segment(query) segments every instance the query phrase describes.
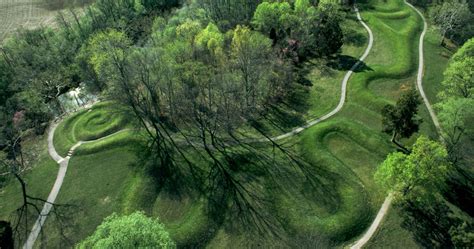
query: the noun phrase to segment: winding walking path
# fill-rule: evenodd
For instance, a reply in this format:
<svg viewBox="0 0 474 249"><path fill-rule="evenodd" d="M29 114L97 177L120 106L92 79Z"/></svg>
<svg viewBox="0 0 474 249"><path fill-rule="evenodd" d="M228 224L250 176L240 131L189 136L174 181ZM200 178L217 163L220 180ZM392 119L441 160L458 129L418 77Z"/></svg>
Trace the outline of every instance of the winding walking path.
<svg viewBox="0 0 474 249"><path fill-rule="evenodd" d="M418 90L419 91L424 103L428 110L433 123L437 130L440 135L440 139L443 143L445 141L441 135L442 130L437 117L424 91L423 87L424 63L424 38L427 31L427 23L425 18L421 12L415 7L409 3L405 0L405 4L412 8L420 16L423 21L423 30L420 36L419 41L419 63L418 68L416 85ZM381 222L388 211L392 201L392 195L389 195L385 200L375 219L369 228L363 236L350 247L352 249L357 249L361 248L369 241L376 231Z"/></svg>
<svg viewBox="0 0 474 249"><path fill-rule="evenodd" d="M58 124L56 123L50 127L48 138L48 150L50 155L59 165L59 169L57 177L53 187L47 199L49 203L45 203L41 213L35 223L26 243L24 244L24 248L28 249L32 248L41 230L52 207L52 203L54 203L61 187L66 173L70 158L74 150L85 143L95 142L117 134L126 130L123 130L118 132L96 140L88 141L81 141L74 145L66 158L62 158L55 150L53 140L54 136L54 132ZM341 111L346 101L347 89L347 85L350 78L354 72L367 57L372 49L374 40L372 31L362 19L357 7L354 8L358 20L364 27L369 35L369 42L363 54L359 59L346 74L342 81L341 88L341 96L338 104L333 110L321 117L309 121L304 125L284 134L270 138L275 141L281 140L296 135L309 128L314 126L319 123L332 117ZM423 20L424 24L423 32L420 37L419 54L419 65L417 79L417 87L430 114L432 120L435 125L437 130L441 131L439 122L422 87L423 70L424 66L423 44L424 38L427 28L427 23L421 12L416 9L413 5L405 2L419 14ZM351 246L351 249L356 249L360 248L366 244L374 234L390 207L393 198L390 194L385 200L376 217L367 231L362 237Z"/></svg>
<svg viewBox="0 0 474 249"><path fill-rule="evenodd" d="M307 121L305 125L299 127L287 133L273 137L272 136L272 140L276 141L281 140L296 135L309 128L314 126L322 121L326 120L335 115L342 109L344 105L346 100L347 90L347 85L350 78L354 72L361 64L366 58L369 54L373 46L374 39L373 34L371 30L366 23L362 20L361 16L357 7L355 5L354 9L356 13L358 21L364 26L369 35L369 41L367 46L363 54L355 64L351 68L345 75L342 81L341 88L341 96L338 104L333 110L321 117L311 120ZM261 140L266 140L265 138Z"/></svg>
<svg viewBox="0 0 474 249"><path fill-rule="evenodd" d="M83 141L79 141L73 146L71 148L68 153L68 156L64 158L59 155L56 150L54 146L54 134L57 127L60 123L53 123L50 127L48 133L48 137L47 141L48 145L48 152L51 158L57 162L59 166L59 169L57 177L52 189L47 199L47 203L44 204L43 208L32 229L23 247L25 249L31 249L39 235L48 215L49 214L58 195L66 174L70 159L74 151L83 144L95 142L103 140L118 134L130 130L128 129L124 129L114 133L95 140Z"/></svg>
<svg viewBox="0 0 474 249"><path fill-rule="evenodd" d="M427 31L427 23L425 18L423 14L415 7L409 3L405 1L406 4L416 11L423 21L423 30L420 36L419 41L419 64L417 78L417 89L418 89L426 107L428 110L433 123L434 124L439 135L441 141L444 142L443 136L441 136L442 132L442 128L441 127L438 119L424 91L423 86L424 64L424 38Z"/></svg>

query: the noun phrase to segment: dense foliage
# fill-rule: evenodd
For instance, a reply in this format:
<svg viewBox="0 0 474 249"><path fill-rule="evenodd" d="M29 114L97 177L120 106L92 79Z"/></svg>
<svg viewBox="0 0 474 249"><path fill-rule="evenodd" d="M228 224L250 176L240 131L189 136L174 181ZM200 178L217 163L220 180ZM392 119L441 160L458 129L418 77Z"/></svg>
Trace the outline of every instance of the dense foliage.
<svg viewBox="0 0 474 249"><path fill-rule="evenodd" d="M418 131L421 120L417 115L418 111L418 106L420 105L421 101L416 90L415 89L411 89L405 92L404 92L395 105L390 104L385 106L382 111L383 120L382 118L383 130L384 132L392 135L392 141L404 151L408 152L409 151L396 141L399 137L404 138L408 138Z"/></svg>
<svg viewBox="0 0 474 249"><path fill-rule="evenodd" d="M157 219L153 219L146 216L140 212L136 212L129 215L119 216L115 213L104 219L101 225L98 226L94 234L84 240L84 241L77 245L77 248L158 248L167 249L176 248L175 242L171 239L169 234L165 229L164 225L160 223Z"/></svg>
<svg viewBox="0 0 474 249"><path fill-rule="evenodd" d="M462 45L466 41L474 36L474 1L443 0L439 0L435 1L431 0L411 0L410 2L427 10L428 14L430 20L438 30L441 36L442 36L441 45L445 45L445 38L449 39L458 45Z"/></svg>
<svg viewBox="0 0 474 249"><path fill-rule="evenodd" d="M419 202L427 202L442 189L446 182L450 168L447 158L447 154L446 150L442 145L421 135L417 140L412 149L411 153L407 155L399 152L391 153L377 170L375 177L376 181L380 183L385 189L393 191L396 197L406 201Z"/></svg>

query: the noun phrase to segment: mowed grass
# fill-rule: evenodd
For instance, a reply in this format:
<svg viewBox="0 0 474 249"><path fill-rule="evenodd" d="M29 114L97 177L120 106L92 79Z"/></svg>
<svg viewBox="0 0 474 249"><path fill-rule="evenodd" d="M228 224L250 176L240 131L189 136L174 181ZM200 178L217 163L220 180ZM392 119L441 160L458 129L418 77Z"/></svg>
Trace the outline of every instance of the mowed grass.
<svg viewBox="0 0 474 249"><path fill-rule="evenodd" d="M443 74L452 55L452 51L440 46L440 36L433 30L429 28L425 37L424 44L424 56L425 68L423 80L423 87L431 104L435 104L439 101L438 94L442 89L441 83L443 80ZM400 215L400 209L396 207L392 207L388 213L380 227L372 239L367 243L366 248L423 248L417 244L410 231L406 230L402 225L403 219ZM431 123L428 119L425 122Z"/></svg>
<svg viewBox="0 0 474 249"><path fill-rule="evenodd" d="M61 156L66 156L71 147L80 141L89 141L98 139L112 134L121 130L126 129L131 127L131 118L122 110L110 102L105 102L103 103L99 103L86 110L82 110L67 118L59 124L55 132L54 139L54 144L57 151Z"/></svg>
<svg viewBox="0 0 474 249"><path fill-rule="evenodd" d="M71 158L66 176L56 202L65 206L58 208L58 212L67 218L63 221L54 215L49 217L44 228L44 234L38 242L39 247L55 248L69 247L91 234L104 218L114 212L122 212L125 208L127 194L138 173L133 169L138 160L135 151L139 138L132 139L135 135L129 133L127 137L111 137L106 143L113 143L118 142L117 146L109 145L104 146L104 142L97 144L98 148L94 148L93 144L84 145L84 149L79 147L76 154ZM127 142L122 141L124 138Z"/></svg>
<svg viewBox="0 0 474 249"><path fill-rule="evenodd" d="M144 168L139 157L141 148L143 148L144 136L137 131L124 131L95 142L87 143L78 148L71 159L68 171L56 203L66 205L60 208L58 212L67 217L64 221L52 215L46 223L44 236L37 242L40 247L70 247L92 234L104 218L115 212L122 214L140 210L145 211L148 215L160 218L179 245L197 244L208 231L210 222L204 212L204 202L191 196L178 196L170 195L160 189L154 180L149 175L144 173ZM96 108L94 112L100 112Z"/></svg>

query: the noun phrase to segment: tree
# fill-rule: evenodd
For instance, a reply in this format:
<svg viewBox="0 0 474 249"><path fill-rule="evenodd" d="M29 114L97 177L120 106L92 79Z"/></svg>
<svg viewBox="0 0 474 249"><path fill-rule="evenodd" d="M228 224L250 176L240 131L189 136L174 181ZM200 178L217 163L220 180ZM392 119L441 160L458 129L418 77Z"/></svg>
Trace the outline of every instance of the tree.
<svg viewBox="0 0 474 249"><path fill-rule="evenodd" d="M264 2L259 5L255 11L252 23L255 29L269 36L273 41L273 45L277 44L287 50L290 49L292 41L297 42L297 52L300 57L307 57L308 55L325 56L330 55L338 51L342 45L343 37L343 33L339 24L342 20L338 5L329 3L321 4L317 7L308 0L295 0L293 7L286 1L280 2Z"/></svg>
<svg viewBox="0 0 474 249"><path fill-rule="evenodd" d="M101 225L99 225L93 235L87 238L76 246L79 248L162 248L166 249L171 248L176 248L175 242L171 239L169 234L165 229L164 225L157 219L148 218L143 212L136 212L129 215L120 216L115 213L105 218Z"/></svg>
<svg viewBox="0 0 474 249"><path fill-rule="evenodd" d="M473 244L474 246L474 224L472 224L472 222L463 221L460 225L456 226L452 226L449 230L449 233L452 239L453 243L456 248L467 248L472 247Z"/></svg>
<svg viewBox="0 0 474 249"><path fill-rule="evenodd" d="M248 24L252 17L254 12L261 0L231 0L233 1L225 0L198 0L197 3L205 9L207 10L213 20L217 23L219 27L225 30L235 27L238 24Z"/></svg>
<svg viewBox="0 0 474 249"><path fill-rule="evenodd" d="M384 132L392 135L391 141L398 146L402 150L407 153L410 151L397 141L399 137L405 138L409 138L413 134L418 131L421 120L417 117L418 107L421 102L419 98L418 94L415 89L411 89L402 94L402 95L397 102L396 105L387 105L382 109L382 113L383 119L382 118L383 130Z"/></svg>
<svg viewBox="0 0 474 249"><path fill-rule="evenodd" d="M447 151L439 142L432 141L422 135L417 140L412 149L412 153L408 154L397 152L389 154L384 162L380 165L375 174L375 180L385 189L394 193L397 199L405 201L421 203L425 201L429 201L431 197L435 196L445 185L450 171L450 165L447 159Z"/></svg>
<svg viewBox="0 0 474 249"><path fill-rule="evenodd" d="M252 20L252 24L256 29L264 34L268 35L276 42L289 34L287 32L294 26L297 25L297 20L289 3L287 2L264 2L259 4L255 12Z"/></svg>
<svg viewBox="0 0 474 249"><path fill-rule="evenodd" d="M269 82L270 82L269 77L271 72L263 70L273 63L270 58L271 52L271 42L269 39L257 32L252 31L246 27L237 26L232 39L231 50L232 59L234 67L238 70L240 79L243 84L239 84L243 89L244 96L242 109L246 115L249 113L257 111L259 107L257 103L262 103L266 98L267 100L270 87Z"/></svg>
<svg viewBox="0 0 474 249"><path fill-rule="evenodd" d="M452 39L456 33L458 33L468 25L469 25L473 18L470 12L468 4L464 2L452 1L446 1L441 5L435 6L430 13L431 18L439 30L442 38L441 45L444 45L444 38ZM470 38L470 36L467 37Z"/></svg>
<svg viewBox="0 0 474 249"><path fill-rule="evenodd" d="M474 120L474 99L470 98L449 98L439 103L435 106L438 110L438 117L443 129L442 129L449 155L452 162L455 163L463 159L463 148L459 146L464 136L474 134L471 125Z"/></svg>
<svg viewBox="0 0 474 249"><path fill-rule="evenodd" d="M466 42L453 56L444 74L444 79L442 83L444 90L440 95L445 98L452 96L458 96L464 98L473 98L474 84L474 38Z"/></svg>

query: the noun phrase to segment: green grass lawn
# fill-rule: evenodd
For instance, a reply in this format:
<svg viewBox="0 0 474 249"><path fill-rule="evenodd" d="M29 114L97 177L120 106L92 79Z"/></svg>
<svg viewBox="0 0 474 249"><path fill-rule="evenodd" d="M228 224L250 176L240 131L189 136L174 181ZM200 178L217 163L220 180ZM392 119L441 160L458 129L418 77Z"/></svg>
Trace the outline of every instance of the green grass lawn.
<svg viewBox="0 0 474 249"><path fill-rule="evenodd" d="M445 48L440 46L440 36L432 29L428 28L424 43L424 56L425 68L423 82L423 87L431 104L436 104L439 100L437 94L442 90L441 83L443 79L443 75L452 52ZM402 218L400 216L398 207L392 207L382 223L380 228L368 243L366 248L422 248L415 241L411 232L401 227ZM421 130L428 130L427 134L433 137L431 138L436 138L436 134L433 129L431 122L428 118L428 114L425 108L422 108L422 114L425 121Z"/></svg>

